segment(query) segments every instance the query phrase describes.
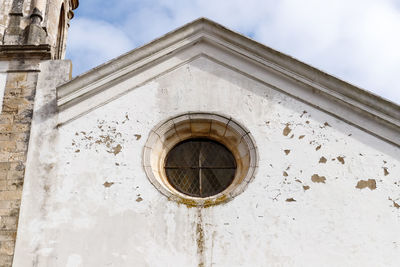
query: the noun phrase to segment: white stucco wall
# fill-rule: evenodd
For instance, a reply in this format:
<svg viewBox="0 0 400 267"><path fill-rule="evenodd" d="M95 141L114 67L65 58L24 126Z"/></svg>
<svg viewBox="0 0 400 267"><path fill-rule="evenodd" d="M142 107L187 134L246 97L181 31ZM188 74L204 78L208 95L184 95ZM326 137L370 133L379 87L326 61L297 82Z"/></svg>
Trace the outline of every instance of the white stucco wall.
<svg viewBox="0 0 400 267"><path fill-rule="evenodd" d="M14 266L64 266L68 267L89 266L397 266L400 261L400 208L400 149L318 110L206 58L200 57L133 90L57 128L57 118L42 120L34 118L23 201ZM142 150L151 129L160 122L172 116L190 111L209 111L230 116L250 130L258 147L259 165L255 178L245 191L230 202L206 208L193 208L170 201L156 190L147 178L142 167ZM368 181L371 188L355 188L361 180ZM44 101L46 93L38 91L37 101ZM43 103L34 106L37 112ZM51 125L44 131L43 124Z"/></svg>

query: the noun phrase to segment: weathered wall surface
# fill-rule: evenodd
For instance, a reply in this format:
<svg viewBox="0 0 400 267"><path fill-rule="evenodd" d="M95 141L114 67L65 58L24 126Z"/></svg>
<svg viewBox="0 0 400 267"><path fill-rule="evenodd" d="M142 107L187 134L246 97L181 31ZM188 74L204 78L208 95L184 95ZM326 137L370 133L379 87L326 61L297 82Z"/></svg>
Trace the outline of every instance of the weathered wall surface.
<svg viewBox="0 0 400 267"><path fill-rule="evenodd" d="M73 16L73 11L78 5L76 1L58 0L41 0L37 1L25 0L5 0L0 2L0 45L29 45L48 44L51 48L51 54L53 59L64 58L66 45L67 35L70 20ZM31 16L35 7L41 12L42 20L34 23ZM63 4L64 8L63 21L63 30L61 35L59 31L61 8ZM62 52L59 56L57 52L59 43L61 39L61 48Z"/></svg>
<svg viewBox="0 0 400 267"><path fill-rule="evenodd" d="M40 1L22 0L5 0L0 2L0 126L0 266L12 266L21 199L22 188L24 181L25 168L37 81L38 80L40 59L54 57L57 38L58 25L61 5L64 0L50 1L44 0ZM42 23L33 23L30 17L35 4L42 12L46 20ZM62 78L56 75L56 70L52 70L53 76L49 76L53 78L60 78L58 82L65 82L64 75L69 79L70 64L66 62L67 68L63 69ZM71 1L65 1L66 13L71 12L69 4ZM66 21L65 32L67 29L68 15ZM46 33L42 25L50 35L46 37ZM78 2L72 1L75 8ZM46 44L53 48L48 50ZM43 46L28 46L34 44ZM66 41L66 32L63 37Z"/></svg>
<svg viewBox="0 0 400 267"><path fill-rule="evenodd" d="M0 3L0 45L3 44L3 36L4 38L6 28L9 26L10 18L10 13L12 13L13 2L15 6L15 7L19 6L22 8L16 8L19 10L20 14L19 19L20 17L20 22L19 26L23 29L28 25L30 21L29 17L33 7L32 8L33 1L29 0L2 0Z"/></svg>
<svg viewBox="0 0 400 267"><path fill-rule="evenodd" d="M38 72L38 61L27 61L23 62L15 61L11 63L5 62L1 62L0 79L0 94L2 94L2 107L0 115L0 266L11 266L14 250L21 197L22 188L24 179L25 166L30 130Z"/></svg>
<svg viewBox="0 0 400 267"><path fill-rule="evenodd" d="M48 3L47 10L47 15L44 23L47 27L48 31L48 43L51 45L53 50L55 50L57 45L58 32L59 22L60 16L61 6L64 2L66 12L65 17L67 17L67 13L70 9L69 5L69 1L59 0L57 1L51 1ZM66 25L69 24L69 20L67 19L65 23L66 31L65 29L65 34L63 38L63 57L61 58L64 58L65 52L65 48L67 37L67 30L69 26Z"/></svg>
<svg viewBox="0 0 400 267"><path fill-rule="evenodd" d="M51 173L52 167L51 162L55 159L48 159L46 151L36 150L41 147L50 147L52 139L48 132L50 132L54 135L55 124L53 124L55 118L56 108L54 100L56 86L67 81L70 77L71 61L46 61L37 66L40 73L37 78L37 91L34 106L34 113L30 135L28 135L30 148L27 163L29 170L25 172L25 176L34 177L33 179L24 179L27 183L24 187L28 193L23 194L28 196L23 199L21 206L27 203L26 205L33 204L31 211L37 214L35 216L43 217L41 211L46 208L41 195L29 190L36 182L37 177L47 174L47 178L51 177ZM37 157L47 163L44 165L40 164L34 165L37 162L31 157ZM15 255L13 266L18 264L19 257ZM27 266L35 266L35 258L27 264ZM35 205L29 197L33 197L38 200ZM24 235L24 228L21 232L19 228L20 234ZM34 239L41 237L39 233ZM28 194L33 192L33 196ZM49 149L50 152L55 150ZM18 215L18 211L15 213ZM22 182L21 187L22 190Z"/></svg>
<svg viewBox="0 0 400 267"><path fill-rule="evenodd" d="M38 266L312 266L397 266L400 259L400 190L400 149L395 147L316 109L202 57L158 78L76 119L58 127L55 106L55 82L48 77L39 82L41 90L37 97L31 137L15 261L15 267ZM193 208L170 201L156 190L147 178L142 166L142 150L150 131L158 123L172 116L190 111L208 111L230 116L250 130L258 147L259 165L255 178L244 192L229 202L206 208Z"/></svg>
<svg viewBox="0 0 400 267"><path fill-rule="evenodd" d="M9 17L8 14L12 4L12 0L5 0L0 2L0 44L2 44L3 40L4 32L8 24Z"/></svg>

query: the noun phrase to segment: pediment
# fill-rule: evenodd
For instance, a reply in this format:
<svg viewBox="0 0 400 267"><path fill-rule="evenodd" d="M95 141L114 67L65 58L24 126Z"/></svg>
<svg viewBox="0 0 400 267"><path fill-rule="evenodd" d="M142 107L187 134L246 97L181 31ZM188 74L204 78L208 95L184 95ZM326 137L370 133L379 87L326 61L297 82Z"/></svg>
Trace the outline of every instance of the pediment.
<svg viewBox="0 0 400 267"><path fill-rule="evenodd" d="M200 58L204 58L265 85L281 93L292 97L359 128L390 143L400 146L400 106L347 83L325 73L299 61L227 29L209 20L202 18L184 26L142 47L136 49L93 69L57 88L57 102L59 110L59 124L63 124L91 111L117 98L122 97L128 92L182 66Z"/></svg>

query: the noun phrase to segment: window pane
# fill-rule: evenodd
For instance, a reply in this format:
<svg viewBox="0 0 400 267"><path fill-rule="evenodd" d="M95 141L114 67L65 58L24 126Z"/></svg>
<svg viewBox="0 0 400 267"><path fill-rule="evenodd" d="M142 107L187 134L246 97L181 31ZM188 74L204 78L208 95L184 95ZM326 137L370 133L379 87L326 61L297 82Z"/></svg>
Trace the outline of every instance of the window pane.
<svg viewBox="0 0 400 267"><path fill-rule="evenodd" d="M201 167L216 168L235 168L235 161L233 156L231 152L221 144L214 142L207 141L202 143L201 150Z"/></svg>
<svg viewBox="0 0 400 267"><path fill-rule="evenodd" d="M224 190L226 188L232 183L235 173L236 169L201 169L201 196L206 197L217 194Z"/></svg>
<svg viewBox="0 0 400 267"><path fill-rule="evenodd" d="M182 193L193 196L200 196L200 189L198 176L199 172L198 169L180 168L182 169L166 169L166 173L169 181L173 187Z"/></svg>
<svg viewBox="0 0 400 267"><path fill-rule="evenodd" d="M236 162L231 152L226 147L219 143L208 139L189 139L178 144L168 153L165 165L166 174L171 185L176 189L181 192L191 196L202 197L208 197L220 193L230 185L234 178L236 170Z"/></svg>
<svg viewBox="0 0 400 267"><path fill-rule="evenodd" d="M201 142L182 142L174 147L168 154L166 163L166 167L195 167L199 166L199 156L201 144Z"/></svg>

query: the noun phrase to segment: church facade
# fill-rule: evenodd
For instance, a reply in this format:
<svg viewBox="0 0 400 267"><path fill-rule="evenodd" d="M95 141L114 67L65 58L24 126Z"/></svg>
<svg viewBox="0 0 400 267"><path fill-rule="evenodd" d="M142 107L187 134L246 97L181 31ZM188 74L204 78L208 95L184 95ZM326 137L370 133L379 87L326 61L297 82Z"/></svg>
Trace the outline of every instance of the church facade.
<svg viewBox="0 0 400 267"><path fill-rule="evenodd" d="M14 1L5 2L2 12L2 43L0 47L0 89L2 100L0 123L0 224L0 266L7 266L257 266L397 266L400 257L400 106L347 83L203 18L194 21L146 45L103 64L71 80L71 62L64 59L68 23L78 5L77 1Z"/></svg>

